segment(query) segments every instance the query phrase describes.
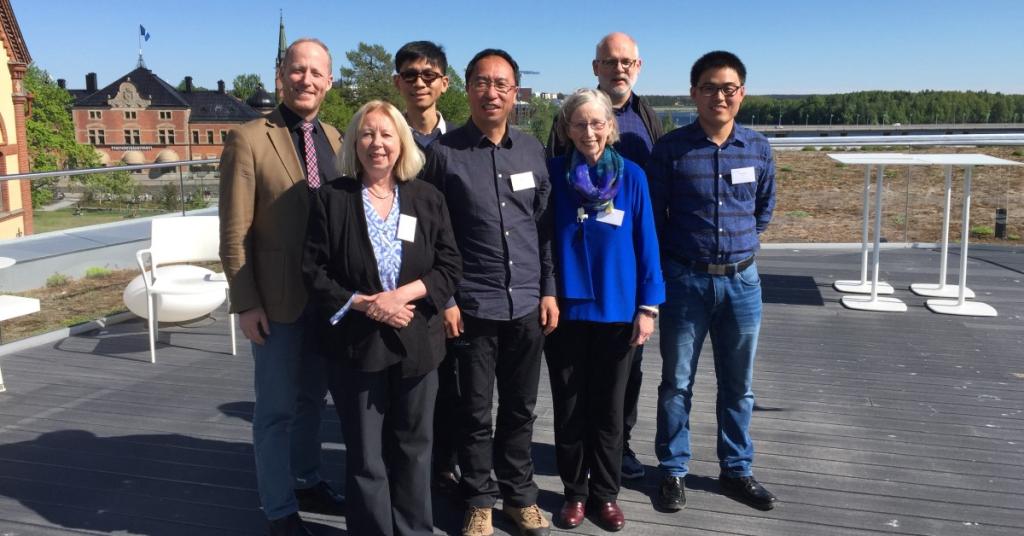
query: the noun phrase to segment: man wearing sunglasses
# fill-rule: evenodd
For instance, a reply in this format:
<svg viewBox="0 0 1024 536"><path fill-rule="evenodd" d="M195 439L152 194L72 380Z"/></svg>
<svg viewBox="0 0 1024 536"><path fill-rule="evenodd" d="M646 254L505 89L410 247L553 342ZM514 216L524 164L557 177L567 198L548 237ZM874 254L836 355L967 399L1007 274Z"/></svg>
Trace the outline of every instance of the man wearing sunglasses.
<svg viewBox="0 0 1024 536"><path fill-rule="evenodd" d="M775 202L775 167L771 148L764 136L734 122L745 94L746 69L740 59L730 52L716 51L704 55L692 66L690 94L697 108L698 120L666 135L655 146L647 167L656 226L660 241L667 299L660 309L660 348L663 360L662 377L659 389L655 448L663 478L655 504L666 510L680 510L686 503L683 483L691 456L689 415L697 363L706 336L710 333L717 384L717 452L720 468L719 482L723 493L758 509L770 510L777 499L751 476L754 446L748 429L755 400L751 384L762 310L760 281L754 256L759 248L759 236L769 224Z"/></svg>
<svg viewBox="0 0 1024 536"><path fill-rule="evenodd" d="M446 74L448 65L445 51L438 45L429 41L415 41L403 45L395 55L395 63L396 73L393 80L406 105L405 117L410 126L417 145L422 149L448 131L451 126L445 121L437 107L437 102L449 87L449 79Z"/></svg>

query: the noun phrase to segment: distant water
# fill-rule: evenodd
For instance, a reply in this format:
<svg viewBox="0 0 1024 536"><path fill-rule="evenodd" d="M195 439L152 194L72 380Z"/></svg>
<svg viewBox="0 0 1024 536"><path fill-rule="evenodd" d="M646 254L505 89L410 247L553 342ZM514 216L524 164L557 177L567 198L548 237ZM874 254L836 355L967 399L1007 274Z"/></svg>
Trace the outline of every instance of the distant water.
<svg viewBox="0 0 1024 536"><path fill-rule="evenodd" d="M696 113L692 111L664 111L658 110L656 112L659 118L663 121L665 116L668 115L676 127L684 126L692 122L696 119Z"/></svg>

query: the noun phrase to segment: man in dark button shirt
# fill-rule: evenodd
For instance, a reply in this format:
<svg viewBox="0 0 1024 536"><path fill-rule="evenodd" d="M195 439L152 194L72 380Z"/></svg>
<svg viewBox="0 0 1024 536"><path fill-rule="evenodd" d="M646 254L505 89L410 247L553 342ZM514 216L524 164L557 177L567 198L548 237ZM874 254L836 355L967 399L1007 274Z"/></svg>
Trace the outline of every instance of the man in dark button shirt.
<svg viewBox="0 0 1024 536"><path fill-rule="evenodd" d="M298 510L342 514L343 499L320 478L320 415L326 390L323 358L317 347L311 311L307 311L307 296L300 271L310 194L335 173L334 156L341 142L338 130L317 120L318 111L332 80L330 55L324 43L314 39L299 39L288 48L277 75L282 87L282 104L272 114L237 127L227 138L221 161L220 205L221 231L220 255L230 287L231 311L239 314L240 329L253 343L255 402L253 421L253 442L259 498L272 535L310 535L299 517Z"/></svg>
<svg viewBox="0 0 1024 536"><path fill-rule="evenodd" d="M764 136L734 122L745 93L746 70L739 58L729 52L715 51L702 56L692 67L690 94L697 107L698 120L666 135L655 146L648 166L652 203L662 251L667 300L661 307L660 348L664 362L659 392L655 448L663 475L656 504L668 510L680 510L685 504L684 480L691 457L689 415L698 358L706 336L710 333L717 383L719 482L724 493L754 507L766 510L773 508L777 499L751 476L754 450L749 428L754 402L752 375L762 312L760 280L754 258L759 246L759 237L770 221L775 201L775 171L772 150Z"/></svg>
<svg viewBox="0 0 1024 536"><path fill-rule="evenodd" d="M395 65L396 73L393 77L393 81L405 104L405 117L408 122L417 145L423 150L452 127L443 117L437 107L437 102L449 87L449 79L446 74L448 66L446 55L442 47L430 41L416 41L404 44L395 55Z"/></svg>
<svg viewBox="0 0 1024 536"><path fill-rule="evenodd" d="M440 189L447 199L457 242L463 257L463 277L452 305L445 313L446 333L455 340L462 402L458 416L462 429L459 448L459 464L462 471L461 487L468 506L462 534L466 536L492 535L492 508L501 492L504 512L514 520L524 535L548 535L549 523L536 505L538 489L533 480L533 465L530 451L544 334L556 328L558 319L551 249L551 222L547 210L550 187L542 146L536 139L507 125L514 106L519 73L517 63L503 50L487 49L477 54L467 66L466 79L471 118L467 124L444 135L429 147L427 166L422 176ZM499 394L497 424L492 434L491 409L495 380Z"/></svg>

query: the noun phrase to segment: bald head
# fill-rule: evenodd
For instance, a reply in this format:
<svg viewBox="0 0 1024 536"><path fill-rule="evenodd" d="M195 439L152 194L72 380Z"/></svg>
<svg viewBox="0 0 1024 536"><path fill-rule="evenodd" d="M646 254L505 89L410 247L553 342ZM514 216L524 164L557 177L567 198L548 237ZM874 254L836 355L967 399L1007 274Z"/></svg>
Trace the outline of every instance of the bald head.
<svg viewBox="0 0 1024 536"><path fill-rule="evenodd" d="M608 95L615 107L621 106L629 99L642 66L636 41L630 35L620 32L614 32L601 39L596 47L595 58L592 64L595 76L599 78L599 88Z"/></svg>

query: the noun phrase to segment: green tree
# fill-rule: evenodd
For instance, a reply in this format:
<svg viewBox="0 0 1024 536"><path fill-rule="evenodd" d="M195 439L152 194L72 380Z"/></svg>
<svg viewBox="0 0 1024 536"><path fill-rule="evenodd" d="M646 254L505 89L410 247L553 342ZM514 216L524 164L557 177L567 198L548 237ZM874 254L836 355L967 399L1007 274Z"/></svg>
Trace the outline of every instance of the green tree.
<svg viewBox="0 0 1024 536"><path fill-rule="evenodd" d="M662 126L663 132L667 134L669 132L675 129L676 127L673 121L670 113L666 112L662 117Z"/></svg>
<svg viewBox="0 0 1024 536"><path fill-rule="evenodd" d="M318 116L320 120L335 127L344 132L348 124L357 109L346 101L342 91L338 88L333 88L328 91L323 102L322 102Z"/></svg>
<svg viewBox="0 0 1024 536"><path fill-rule="evenodd" d="M465 88L465 83L455 70L450 66L448 66L447 73L450 81L448 90L438 99L437 106L438 109L446 120L454 124L460 125L465 123L469 118L469 110L468 99Z"/></svg>
<svg viewBox="0 0 1024 536"><path fill-rule="evenodd" d="M530 99L529 108L529 117L525 126L527 131L533 135L544 144L546 141L554 120L558 112L558 107L551 101L536 96Z"/></svg>
<svg viewBox="0 0 1024 536"><path fill-rule="evenodd" d="M57 85L46 71L33 64L29 67L24 80L26 90L33 95L32 113L26 123L27 138L31 171L49 171L63 169L94 167L99 166L99 156L91 146L77 143L70 109L73 103L73 98L68 92ZM52 201L53 189L56 179L44 179L30 182L33 208Z"/></svg>
<svg viewBox="0 0 1024 536"><path fill-rule="evenodd" d="M259 74L249 73L237 75L232 82L232 95L241 100L245 101L254 94L263 86Z"/></svg>
<svg viewBox="0 0 1024 536"><path fill-rule="evenodd" d="M340 87L343 93L344 100L356 108L371 100L378 99L387 101L397 106L403 106L399 93L392 83L393 61L392 56L380 45L371 45L360 42L356 50L346 52L346 57L351 67L340 68Z"/></svg>

